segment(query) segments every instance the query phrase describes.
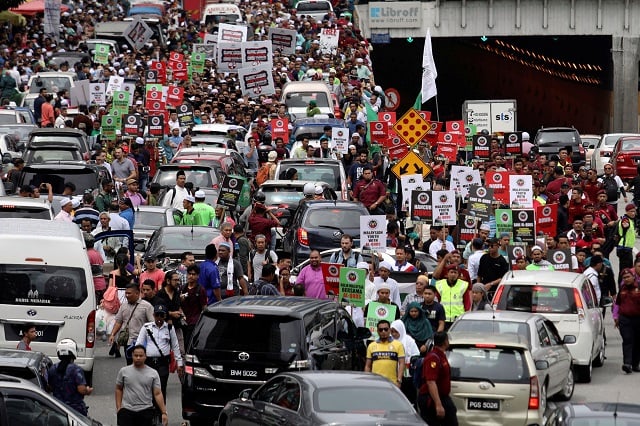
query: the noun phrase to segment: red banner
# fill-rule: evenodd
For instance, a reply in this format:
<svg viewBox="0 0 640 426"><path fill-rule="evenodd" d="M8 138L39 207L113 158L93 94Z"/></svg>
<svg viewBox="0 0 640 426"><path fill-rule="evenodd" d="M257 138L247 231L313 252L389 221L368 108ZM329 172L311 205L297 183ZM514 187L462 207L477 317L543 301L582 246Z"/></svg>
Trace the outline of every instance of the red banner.
<svg viewBox="0 0 640 426"><path fill-rule="evenodd" d="M378 121L386 122L392 125L396 123L396 112L392 111L387 111L383 112L378 112Z"/></svg>
<svg viewBox="0 0 640 426"><path fill-rule="evenodd" d="M557 228L555 220L557 216L557 212L558 204L548 204L543 206L542 205L537 207L535 212L536 224L536 231L538 232L542 231L545 235L550 236L555 236L557 233Z"/></svg>
<svg viewBox="0 0 640 426"><path fill-rule="evenodd" d="M372 141L382 145L386 144L386 143L389 138L389 127L390 127L389 123L382 121L373 121L369 123L371 128L369 129Z"/></svg>
<svg viewBox="0 0 640 426"><path fill-rule="evenodd" d="M437 142L438 138L438 134L439 134L442 128L442 122L433 121L429 121L430 129L425 137L426 140L432 145Z"/></svg>
<svg viewBox="0 0 640 426"><path fill-rule="evenodd" d="M166 105L162 98L162 90L150 90L146 92L145 103L145 108L148 110L158 110L158 111L166 109Z"/></svg>
<svg viewBox="0 0 640 426"><path fill-rule="evenodd" d="M444 157L448 159L450 163L455 163L456 161L458 149L458 145L450 143L439 142L437 146L437 151L435 155Z"/></svg>
<svg viewBox="0 0 640 426"><path fill-rule="evenodd" d="M506 171L497 172L493 172L487 171L485 174L485 187L490 188L494 190L494 199L501 202L503 204L509 205L510 200L509 187L509 178L510 172Z"/></svg>
<svg viewBox="0 0 640 426"><path fill-rule="evenodd" d="M403 141L396 135L390 137L385 141L384 145L389 148L389 155L391 159L399 159L404 157L408 153L409 149L408 145Z"/></svg>
<svg viewBox="0 0 640 426"><path fill-rule="evenodd" d="M171 106L176 107L182 105L184 96L184 88L176 86L170 86L168 89L166 103Z"/></svg>
<svg viewBox="0 0 640 426"><path fill-rule="evenodd" d="M275 118L270 121L272 132L272 138L275 143L275 138L281 137L286 145L289 141L289 132L288 128L289 124L287 118Z"/></svg>
<svg viewBox="0 0 640 426"><path fill-rule="evenodd" d="M152 61L151 66L150 64L150 69L156 71L157 73L157 83L165 85L166 81L166 67L164 63L157 61Z"/></svg>
<svg viewBox="0 0 640 426"><path fill-rule="evenodd" d="M453 133L459 133L463 135L465 134L465 130L464 121L460 120L456 121L447 121L446 124L446 132Z"/></svg>
<svg viewBox="0 0 640 426"><path fill-rule="evenodd" d="M321 263L326 293L327 292L331 291L337 296L339 293L340 271L342 264L323 263Z"/></svg>
<svg viewBox="0 0 640 426"><path fill-rule="evenodd" d="M466 147L466 139L464 134L459 133L443 132L438 133L438 143L442 142L445 143L454 144L461 148Z"/></svg>

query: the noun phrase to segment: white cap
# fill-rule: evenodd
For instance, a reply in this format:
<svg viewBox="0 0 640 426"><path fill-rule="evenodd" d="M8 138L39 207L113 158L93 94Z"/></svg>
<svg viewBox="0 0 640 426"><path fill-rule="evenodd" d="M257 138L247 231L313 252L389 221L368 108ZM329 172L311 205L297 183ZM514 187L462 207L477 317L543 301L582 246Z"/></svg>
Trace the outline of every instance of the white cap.
<svg viewBox="0 0 640 426"><path fill-rule="evenodd" d="M198 199L204 199L206 196L205 192L201 190L199 190L195 192L195 198Z"/></svg>
<svg viewBox="0 0 640 426"><path fill-rule="evenodd" d="M369 268L369 264L366 262L358 262L356 266L359 269L364 269L368 270Z"/></svg>
<svg viewBox="0 0 640 426"><path fill-rule="evenodd" d="M71 200L72 206L75 209L79 207L81 203L82 202L78 199L75 198Z"/></svg>
<svg viewBox="0 0 640 426"><path fill-rule="evenodd" d="M536 245L532 247L531 250L532 253L537 250L541 251L541 252L543 251L541 247L537 245Z"/></svg>
<svg viewBox="0 0 640 426"><path fill-rule="evenodd" d="M186 195L184 198L184 200L189 201L187 202L195 203L195 198L191 195Z"/></svg>
<svg viewBox="0 0 640 426"><path fill-rule="evenodd" d="M362 63L365 61L361 58L359 58L355 61L358 63Z"/></svg>
<svg viewBox="0 0 640 426"><path fill-rule="evenodd" d="M315 185L314 193L317 195L319 195L323 194L323 190L322 186L318 186L320 185L316 186Z"/></svg>
<svg viewBox="0 0 640 426"><path fill-rule="evenodd" d="M65 198L61 200L60 201L60 206L63 207L69 204L72 204L72 200L69 198Z"/></svg>
<svg viewBox="0 0 640 426"><path fill-rule="evenodd" d="M376 291L377 292L382 289L385 289L391 291L391 287L389 283L385 281L381 281L381 282L376 283L375 287Z"/></svg>
<svg viewBox="0 0 640 426"><path fill-rule="evenodd" d="M380 263L378 269L384 268L390 271L392 271L392 266L389 262L385 261L384 261Z"/></svg>
<svg viewBox="0 0 640 426"><path fill-rule="evenodd" d="M141 144L141 145L145 143L144 138L140 137L137 137L135 140L135 141L137 144Z"/></svg>
<svg viewBox="0 0 640 426"><path fill-rule="evenodd" d="M121 68L118 72L119 76L123 76L125 75L125 71L122 69Z"/></svg>

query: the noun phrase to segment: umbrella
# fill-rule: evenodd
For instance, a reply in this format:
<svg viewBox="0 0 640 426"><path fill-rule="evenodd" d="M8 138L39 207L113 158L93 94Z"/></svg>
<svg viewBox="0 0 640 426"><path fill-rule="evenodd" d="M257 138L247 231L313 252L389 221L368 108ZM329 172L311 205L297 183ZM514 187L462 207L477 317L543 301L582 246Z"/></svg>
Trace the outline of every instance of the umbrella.
<svg viewBox="0 0 640 426"><path fill-rule="evenodd" d="M34 15L38 13L43 13L45 8L45 4L44 0L31 0L33 1L26 2L22 4L16 8L11 8L10 11L18 14L27 16ZM61 12L65 12L69 10L69 7L65 5L61 5Z"/></svg>
<svg viewBox="0 0 640 426"><path fill-rule="evenodd" d="M0 12L0 22L9 22L13 25L18 26L22 26L26 25L26 19L21 15L7 11L2 11L4 12Z"/></svg>

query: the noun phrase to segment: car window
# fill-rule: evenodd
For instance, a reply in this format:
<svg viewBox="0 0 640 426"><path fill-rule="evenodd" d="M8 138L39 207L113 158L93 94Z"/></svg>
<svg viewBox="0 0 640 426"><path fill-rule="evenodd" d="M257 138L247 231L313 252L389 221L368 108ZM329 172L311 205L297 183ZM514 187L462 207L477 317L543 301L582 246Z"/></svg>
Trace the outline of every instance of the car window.
<svg viewBox="0 0 640 426"><path fill-rule="evenodd" d="M166 215L164 211L159 212L153 211L149 211L135 210L135 228L144 229L156 229L163 226L167 225L166 220Z"/></svg>
<svg viewBox="0 0 640 426"><path fill-rule="evenodd" d="M179 169L185 171L186 181L194 184L194 187L211 187L215 183L209 170L185 169ZM165 186L174 187L176 180L177 169L167 169L158 171L159 175L156 180L156 183Z"/></svg>
<svg viewBox="0 0 640 426"><path fill-rule="evenodd" d="M336 188L340 188L340 171L338 165L333 166L321 164L313 164L305 165L301 164L292 165L286 164L290 167L294 167L297 171L299 180L305 180L317 182L318 181L326 182L331 187ZM280 169L282 171L284 168L284 164Z"/></svg>
<svg viewBox="0 0 640 426"><path fill-rule="evenodd" d="M65 170L61 171L52 169L33 169L25 168L22 180L22 184L27 184L38 188L43 183L50 183L54 194L59 195L63 193L65 183L71 181L76 185L76 194L82 194L87 191L91 191L99 188L98 176L92 169L86 168L75 170Z"/></svg>
<svg viewBox="0 0 640 426"><path fill-rule="evenodd" d="M311 100L315 100L319 108L330 107L330 103L325 92L291 92L287 94L285 100L285 105L289 108L306 108Z"/></svg>
<svg viewBox="0 0 640 426"><path fill-rule="evenodd" d="M566 131L549 131L539 132L536 137L536 141L539 146L547 145L551 145L557 143L568 143L573 144L577 142L576 133L575 131L568 130Z"/></svg>
<svg viewBox="0 0 640 426"><path fill-rule="evenodd" d="M69 420L67 415L59 411L54 407L44 403L38 399L23 395L17 395L3 392L8 424L13 425L48 426L62 426L69 425Z"/></svg>
<svg viewBox="0 0 640 426"><path fill-rule="evenodd" d="M489 334L494 333L498 334L511 333L528 338L529 334L529 326L525 323L509 321L479 321L468 319L462 319L455 322L452 326L450 332L463 332L483 334Z"/></svg>
<svg viewBox="0 0 640 426"><path fill-rule="evenodd" d="M296 7L297 11L303 14L305 14L301 12L330 11L331 7L329 3L324 1L314 1L312 2L299 2Z"/></svg>
<svg viewBox="0 0 640 426"><path fill-rule="evenodd" d="M75 150L57 149L37 149L29 152L26 161L28 163L42 163L48 161L82 161L82 156L79 151Z"/></svg>
<svg viewBox="0 0 640 426"><path fill-rule="evenodd" d="M310 330L307 331L307 340L309 343L309 349L315 349L335 344L336 336L336 325L334 319L334 313L330 312L322 315L318 321L315 321L310 324Z"/></svg>
<svg viewBox="0 0 640 426"><path fill-rule="evenodd" d="M351 318L347 312L340 310L337 321L337 336L336 334L337 341L341 342L346 339L355 336L356 332L355 326Z"/></svg>
<svg viewBox="0 0 640 426"><path fill-rule="evenodd" d="M498 303L498 309L521 311L528 312L551 313L577 313L577 308L573 294L573 289L568 287L563 287L531 285L507 285Z"/></svg>
<svg viewBox="0 0 640 426"><path fill-rule="evenodd" d="M551 346L551 340L545 327L542 321L538 321L536 324L537 333L539 338L539 341L542 347L546 347Z"/></svg>
<svg viewBox="0 0 640 426"><path fill-rule="evenodd" d="M296 411L299 409L301 396L301 389L298 383L293 378L286 378L281 383L278 389L275 397L271 402L276 405L291 410Z"/></svg>
<svg viewBox="0 0 640 426"><path fill-rule="evenodd" d="M41 88L46 88L48 93L56 93L62 90L67 90L68 92L71 88L71 79L68 77L60 77L48 76L46 77L35 77L30 83L30 88L29 93L39 93Z"/></svg>
<svg viewBox="0 0 640 426"><path fill-rule="evenodd" d="M284 377L278 377L268 382L263 386L257 390L253 396L253 400L261 401L266 403L270 403L275 400L279 393L281 386L284 381Z"/></svg>
<svg viewBox="0 0 640 426"><path fill-rule="evenodd" d="M303 194L300 187L281 188L265 186L260 189L265 195L266 199L265 201L265 205L275 205L292 203L297 204L303 198Z"/></svg>
<svg viewBox="0 0 640 426"><path fill-rule="evenodd" d="M547 331L547 333L550 339L552 345L558 345L562 344L563 341L558 332L555 326L552 321L548 320L544 320L543 322Z"/></svg>
<svg viewBox="0 0 640 426"><path fill-rule="evenodd" d="M591 290L591 286L587 281L583 281L582 285L581 286L581 292L585 301L587 309L591 309L595 308L595 306L593 294Z"/></svg>
<svg viewBox="0 0 640 426"><path fill-rule="evenodd" d="M360 217L362 214L360 210L352 209L314 209L309 211L302 225L304 227L312 228L331 227L341 229L350 229L359 228L360 224Z"/></svg>
<svg viewBox="0 0 640 426"><path fill-rule="evenodd" d="M622 145L620 149L622 151L632 150L636 150L640 149L640 139L629 139L627 140L623 140Z"/></svg>
<svg viewBox="0 0 640 426"><path fill-rule="evenodd" d="M4 205L0 205L0 218L23 218L38 219L51 220L52 216L51 212L49 208L41 207L18 206L6 204L2 204Z"/></svg>
<svg viewBox="0 0 640 426"><path fill-rule="evenodd" d="M14 112L8 113L10 114L4 113L0 114L0 125L13 124L20 122L23 122L18 120L18 118Z"/></svg>
<svg viewBox="0 0 640 426"><path fill-rule="evenodd" d="M492 348L469 346L455 346L450 349L448 357L451 369L451 379L454 381L459 378L467 378L467 377L490 380L494 382L509 383L529 383L529 374L525 356L522 350L507 348L500 348L496 347Z"/></svg>
<svg viewBox="0 0 640 426"><path fill-rule="evenodd" d="M411 411L411 406L405 397L399 392L394 392L386 386L377 384L374 386L364 386L350 385L346 385L334 388L330 387L318 388L313 395L313 410L317 412L344 413L375 413L379 415L381 411L406 413Z"/></svg>

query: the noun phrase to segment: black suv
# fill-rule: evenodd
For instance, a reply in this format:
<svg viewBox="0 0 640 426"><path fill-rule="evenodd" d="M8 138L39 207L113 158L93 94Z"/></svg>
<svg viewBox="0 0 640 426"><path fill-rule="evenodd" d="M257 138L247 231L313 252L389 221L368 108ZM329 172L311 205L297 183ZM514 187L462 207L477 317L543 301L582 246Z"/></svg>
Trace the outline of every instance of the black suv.
<svg viewBox="0 0 640 426"><path fill-rule="evenodd" d="M346 370L363 371L366 354L364 339L371 337L368 329L356 327L347 311L340 305L331 301L299 297L241 296L223 300L206 308L197 323L186 351L186 375L182 385L182 415L191 425L210 424L215 419L228 401L236 397L240 391L249 388L255 389L280 372L296 370Z"/></svg>
<svg viewBox="0 0 640 426"><path fill-rule="evenodd" d="M30 185L37 188L44 183L51 183L54 195L59 195L63 193L65 182L73 182L76 186L75 194L83 194L86 192L93 192L96 194L101 189L102 181L111 179L110 173L104 166L93 164L89 164L73 162L67 163L48 163L27 165L23 169L19 178L17 191L22 185ZM46 195L46 191L41 191L41 195Z"/></svg>
<svg viewBox="0 0 640 426"><path fill-rule="evenodd" d="M534 143L537 147L540 154L547 154L548 158L552 154L558 154L560 148L564 148L568 149L574 171L577 172L580 166L586 166L586 153L581 140L579 132L573 127L551 127L539 129L535 137Z"/></svg>

